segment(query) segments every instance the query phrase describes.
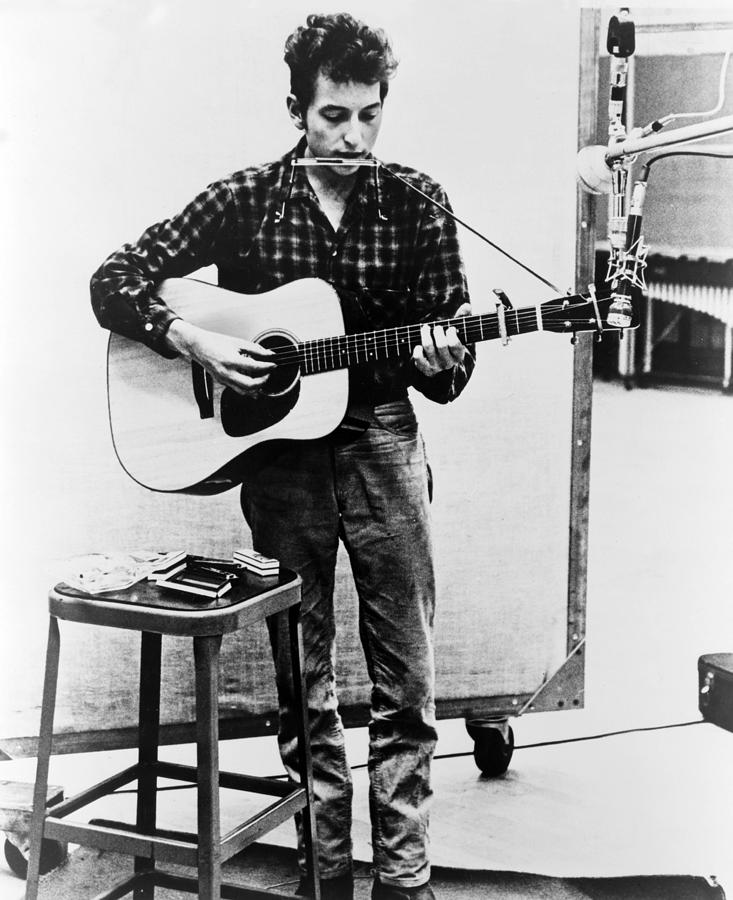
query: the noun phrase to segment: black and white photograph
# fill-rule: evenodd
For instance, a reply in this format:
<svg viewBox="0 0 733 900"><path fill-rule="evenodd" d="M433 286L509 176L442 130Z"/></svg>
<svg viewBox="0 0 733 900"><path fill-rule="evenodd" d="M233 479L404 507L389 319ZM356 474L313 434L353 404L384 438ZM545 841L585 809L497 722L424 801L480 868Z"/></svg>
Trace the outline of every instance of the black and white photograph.
<svg viewBox="0 0 733 900"><path fill-rule="evenodd" d="M725 1L616 7L585 0L328 0L0 0L0 213L4 411L0 458L4 584L0 644L0 900L161 900L300 897L321 900L717 900L733 895L733 81L733 7Z"/></svg>

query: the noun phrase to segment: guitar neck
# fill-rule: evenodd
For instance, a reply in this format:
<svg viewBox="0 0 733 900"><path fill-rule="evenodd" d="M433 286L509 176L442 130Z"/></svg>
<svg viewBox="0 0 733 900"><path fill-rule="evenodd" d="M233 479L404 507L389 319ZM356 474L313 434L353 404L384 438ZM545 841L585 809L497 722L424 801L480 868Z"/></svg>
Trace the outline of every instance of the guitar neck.
<svg viewBox="0 0 733 900"><path fill-rule="evenodd" d="M409 359L416 345L422 344L420 323L373 331L317 339L297 344L298 360L303 374L313 374L383 360ZM452 318L430 323L446 328L455 327L462 342L468 344L502 338L501 318L496 312ZM538 331L542 328L541 310L535 307L506 310L504 317L504 324L506 337Z"/></svg>

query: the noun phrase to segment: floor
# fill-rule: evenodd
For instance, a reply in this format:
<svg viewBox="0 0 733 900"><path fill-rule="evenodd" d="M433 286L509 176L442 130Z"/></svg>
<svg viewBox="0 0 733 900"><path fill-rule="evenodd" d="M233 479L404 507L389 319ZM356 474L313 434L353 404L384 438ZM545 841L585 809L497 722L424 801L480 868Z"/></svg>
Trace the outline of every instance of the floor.
<svg viewBox="0 0 733 900"><path fill-rule="evenodd" d="M732 735L707 723L577 742L572 739L611 732L681 724L698 720L696 666L701 653L733 651L733 568L730 563L730 503L733 473L729 460L733 423L733 399L716 393L677 388L626 391L617 384L598 383L594 401L588 601L588 643L585 710L529 715L513 723L518 748L506 777L492 783L481 779L469 755L439 760L435 765L437 797L433 821L434 856L442 864L461 858L461 864L554 874L633 874L682 868L689 874L718 875L733 890L728 849L733 843L729 812L733 798ZM130 751L54 757L51 778L69 793L123 766ZM222 744L223 767L237 768L243 755L251 772L265 774L280 770L271 737ZM471 745L461 721L441 721L439 754L470 753ZM34 760L1 762L2 778L33 781ZM23 885L0 864L0 900L20 900ZM351 759L356 765L365 759L366 737L363 728L348 732ZM355 834L360 847L368 844L364 799L357 802ZM130 795L109 799L95 815L122 816ZM168 758L190 759L190 747L175 747L166 753ZM185 791L168 794L174 819Z"/></svg>

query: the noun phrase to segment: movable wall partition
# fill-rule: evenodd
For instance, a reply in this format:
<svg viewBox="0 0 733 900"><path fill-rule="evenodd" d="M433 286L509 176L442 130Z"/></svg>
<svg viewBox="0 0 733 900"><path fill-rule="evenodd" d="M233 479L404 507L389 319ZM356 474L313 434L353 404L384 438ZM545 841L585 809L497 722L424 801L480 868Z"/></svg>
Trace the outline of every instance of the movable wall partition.
<svg viewBox="0 0 733 900"><path fill-rule="evenodd" d="M249 543L235 491L212 497L150 493L128 479L115 459L108 429L105 378L106 335L95 324L88 302L88 276L108 252L188 201L203 185L229 171L283 154L296 141L285 111L287 73L281 58L284 38L312 10L304 2L182 2L59 4L46 2L0 9L8 116L4 128L3 280L7 293L3 359L9 439L3 442L4 549L1 748L10 756L32 753L38 721L46 624L46 593L73 554L164 547L224 556ZM436 624L439 715L470 717L582 705L590 410L590 341L543 333L479 346L476 375L458 402L443 408L415 398L435 479L434 513L439 596ZM427 171L444 184L457 214L566 292L590 281L593 205L575 192L576 146L593 141L598 14L540 2L469 3L359 1L350 5L351 12L390 31L401 63L387 100L378 156ZM136 635L70 625L63 628L58 711L56 751L121 746L135 741L138 654ZM276 706L265 630L224 639L223 735L274 731ZM466 230L461 237L475 311L492 309L493 288L502 288L519 307L553 297L553 291ZM355 592L343 558L338 573L340 703L347 723L365 722L370 691L358 640ZM190 738L193 703L191 654L174 639L164 642L163 739Z"/></svg>

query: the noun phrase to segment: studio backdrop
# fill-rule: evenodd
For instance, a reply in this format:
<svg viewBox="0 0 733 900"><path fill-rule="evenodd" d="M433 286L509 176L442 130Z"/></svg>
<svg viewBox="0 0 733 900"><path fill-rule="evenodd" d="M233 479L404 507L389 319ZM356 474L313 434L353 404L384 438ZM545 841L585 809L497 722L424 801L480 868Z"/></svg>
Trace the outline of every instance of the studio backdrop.
<svg viewBox="0 0 733 900"><path fill-rule="evenodd" d="M106 334L97 325L88 302L88 278L107 254L150 224L178 210L206 184L238 168L279 157L298 140L286 113L289 74L282 58L284 39L314 8L303 2L156 0L43 0L0 5L2 236L4 433L2 443L3 603L1 736L7 753L30 752L38 726L49 588L64 572L64 560L80 552L167 548L225 556L251 543L239 511L237 490L211 497L151 493L130 480L117 463L109 433L106 393ZM479 345L476 373L459 401L445 408L415 398L435 479L434 512L439 589L436 625L439 713L445 716L517 709L567 659L575 350L567 337L543 333ZM457 214L565 291L576 286L576 151L579 99L580 12L569 4L419 0L354 0L349 11L389 31L401 63L386 103L377 156L425 170L444 185ZM76 747L124 743L136 718L137 635L64 624L56 727ZM225 638L221 705L226 718L274 730L275 695L265 630ZM496 287L522 307L556 294L466 230L460 230L474 310L490 311ZM340 699L347 718L363 720L369 685L359 645L355 593L343 558L338 577ZM164 642L164 723L175 726L192 720L192 663L189 648L174 639ZM197 276L215 281L214 270Z"/></svg>

